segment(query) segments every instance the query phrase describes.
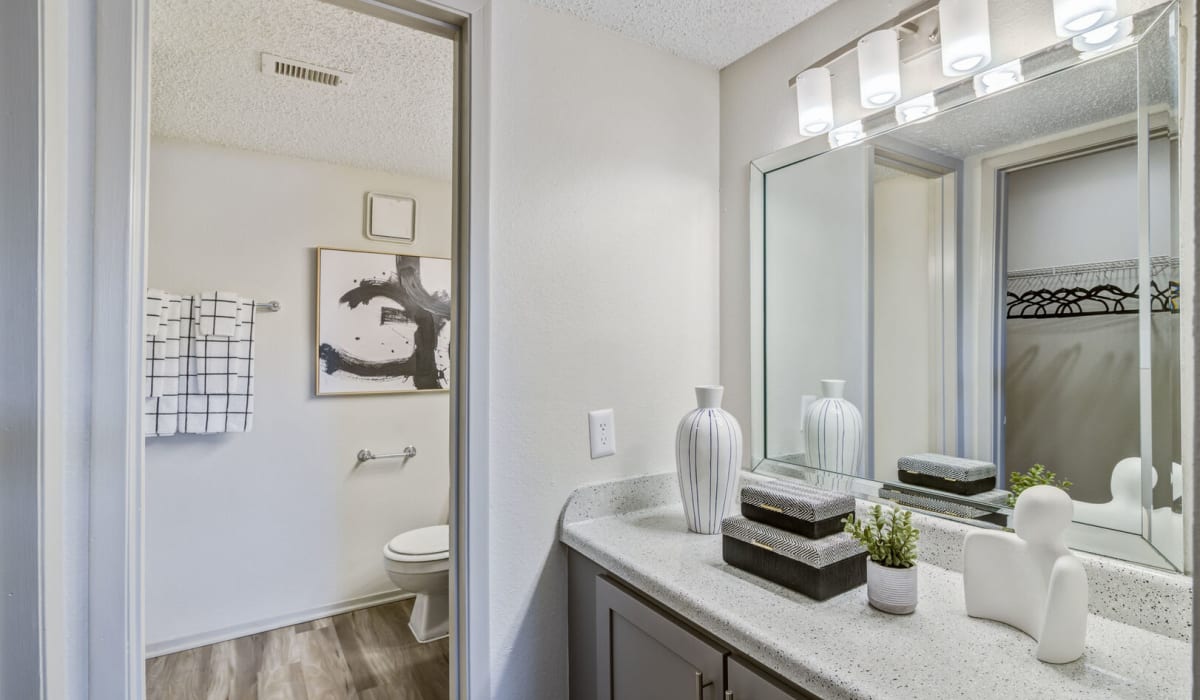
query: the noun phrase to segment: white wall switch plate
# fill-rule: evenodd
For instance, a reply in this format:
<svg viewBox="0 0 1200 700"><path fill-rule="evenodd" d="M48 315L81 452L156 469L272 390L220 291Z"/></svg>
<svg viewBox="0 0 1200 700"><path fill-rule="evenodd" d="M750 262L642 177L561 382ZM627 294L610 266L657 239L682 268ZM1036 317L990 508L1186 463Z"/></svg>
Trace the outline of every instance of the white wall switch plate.
<svg viewBox="0 0 1200 700"><path fill-rule="evenodd" d="M616 454L616 443L614 413L612 409L592 410L588 415L591 458L595 459Z"/></svg>

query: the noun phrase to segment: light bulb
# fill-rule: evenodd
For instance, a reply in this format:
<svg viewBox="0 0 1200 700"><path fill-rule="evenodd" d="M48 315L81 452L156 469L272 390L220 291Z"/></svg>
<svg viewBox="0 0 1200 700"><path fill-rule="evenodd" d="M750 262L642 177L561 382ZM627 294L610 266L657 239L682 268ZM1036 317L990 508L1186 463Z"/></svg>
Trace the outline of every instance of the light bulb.
<svg viewBox="0 0 1200 700"><path fill-rule="evenodd" d="M991 50L987 0L942 0L938 8L940 27L942 67L944 75L951 77L966 75L986 67L991 61Z"/></svg>
<svg viewBox="0 0 1200 700"><path fill-rule="evenodd" d="M797 76L795 84L800 135L805 138L826 132L833 126L833 119L831 76L827 67L810 68Z"/></svg>
<svg viewBox="0 0 1200 700"><path fill-rule="evenodd" d="M1117 6L1116 0L1053 0L1053 10L1056 32L1059 37L1071 37L1096 28L1103 24L1110 22L1116 14Z"/></svg>
<svg viewBox="0 0 1200 700"><path fill-rule="evenodd" d="M899 38L895 29L885 29L870 33L859 40L857 49L858 57L861 105L868 109L878 108L892 104L900 97L901 89L899 66Z"/></svg>

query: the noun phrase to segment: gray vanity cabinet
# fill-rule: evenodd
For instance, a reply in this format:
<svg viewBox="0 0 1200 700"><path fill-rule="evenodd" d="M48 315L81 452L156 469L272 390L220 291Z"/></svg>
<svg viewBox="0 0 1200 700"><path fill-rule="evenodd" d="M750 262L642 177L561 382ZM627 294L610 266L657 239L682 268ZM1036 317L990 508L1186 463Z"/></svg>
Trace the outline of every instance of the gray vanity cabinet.
<svg viewBox="0 0 1200 700"><path fill-rule="evenodd" d="M723 696L725 651L689 631L635 598L605 577L600 577L596 583L597 667L598 697L604 700L718 700Z"/></svg>
<svg viewBox="0 0 1200 700"><path fill-rule="evenodd" d="M726 679L726 691L725 700L794 700L811 696L798 694L794 691L786 689L760 674L748 665L734 656L729 656L727 660Z"/></svg>
<svg viewBox="0 0 1200 700"><path fill-rule="evenodd" d="M734 650L614 579L610 572L576 551L568 550L569 700L789 700L815 697L761 669Z"/></svg>

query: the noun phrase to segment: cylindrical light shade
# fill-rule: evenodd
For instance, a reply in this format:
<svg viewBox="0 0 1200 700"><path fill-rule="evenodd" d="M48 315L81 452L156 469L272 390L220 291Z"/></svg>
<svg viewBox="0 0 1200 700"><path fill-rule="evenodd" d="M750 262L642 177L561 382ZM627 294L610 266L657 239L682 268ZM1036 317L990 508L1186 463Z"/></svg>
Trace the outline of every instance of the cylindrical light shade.
<svg viewBox="0 0 1200 700"><path fill-rule="evenodd" d="M951 77L971 74L987 66L991 61L990 31L987 0L942 0L939 5L942 67L944 75Z"/></svg>
<svg viewBox="0 0 1200 700"><path fill-rule="evenodd" d="M861 103L864 108L872 109L890 105L899 99L901 92L898 33L893 29L885 29L870 33L860 39L857 46Z"/></svg>
<svg viewBox="0 0 1200 700"><path fill-rule="evenodd" d="M1059 37L1070 37L1093 29L1112 20L1116 16L1117 5L1116 0L1054 0L1053 9L1056 32Z"/></svg>
<svg viewBox="0 0 1200 700"><path fill-rule="evenodd" d="M801 137L808 137L827 132L833 125L833 117L831 75L827 67L810 68L797 76L795 85Z"/></svg>

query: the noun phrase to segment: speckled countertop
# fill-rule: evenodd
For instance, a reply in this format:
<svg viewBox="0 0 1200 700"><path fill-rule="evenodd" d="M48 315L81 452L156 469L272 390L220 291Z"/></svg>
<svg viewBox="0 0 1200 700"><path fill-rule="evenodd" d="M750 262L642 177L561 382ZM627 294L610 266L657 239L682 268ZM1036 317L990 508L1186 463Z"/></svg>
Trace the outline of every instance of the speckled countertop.
<svg viewBox="0 0 1200 700"><path fill-rule="evenodd" d="M1190 697L1190 643L1093 614L1089 616L1087 650L1083 658L1068 665L1049 665L1035 660L1033 640L1012 627L966 616L960 573L924 562L919 566L919 606L912 616L892 616L867 606L865 585L821 603L723 563L720 537L688 533L679 504L670 501L673 474L622 481L613 489L590 487L575 493L564 512L560 540L732 647L816 695L831 698L1161 698Z"/></svg>

